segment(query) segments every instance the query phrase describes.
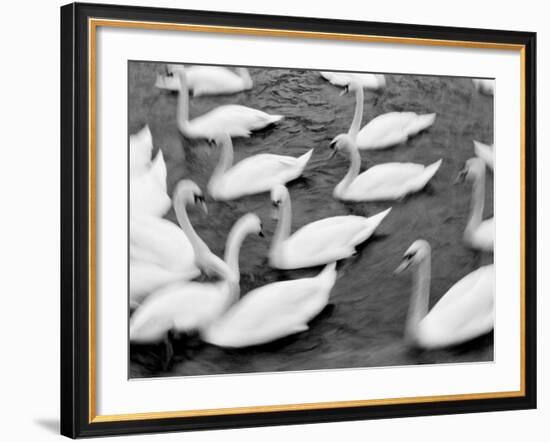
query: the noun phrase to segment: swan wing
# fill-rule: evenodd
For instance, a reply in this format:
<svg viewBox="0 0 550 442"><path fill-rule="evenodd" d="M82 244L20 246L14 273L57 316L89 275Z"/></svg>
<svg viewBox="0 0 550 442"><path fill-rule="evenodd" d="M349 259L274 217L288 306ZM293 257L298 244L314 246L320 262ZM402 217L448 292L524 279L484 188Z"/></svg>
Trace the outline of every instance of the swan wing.
<svg viewBox="0 0 550 442"><path fill-rule="evenodd" d="M132 217L130 221L130 251L134 250L138 254L137 256L155 263L171 271L178 272L185 272L195 267L195 255L191 243L181 228L172 222L165 219L144 215L137 217Z"/></svg>
<svg viewBox="0 0 550 442"><path fill-rule="evenodd" d="M135 177L131 177L130 182L130 209L132 216L138 214L146 214L161 217L168 211L171 205L171 201L159 180L157 176L149 171L142 175Z"/></svg>
<svg viewBox="0 0 550 442"><path fill-rule="evenodd" d="M326 306L332 285L323 286L317 278L304 278L299 280L276 282L256 289L250 292L240 301L236 304L219 320L213 323L204 335L205 340L214 344L227 347L242 347L266 343L307 329L307 323Z"/></svg>
<svg viewBox="0 0 550 442"><path fill-rule="evenodd" d="M193 92L194 96L221 94L237 92L243 90L245 86L242 78L232 71L224 67L208 66L193 66L186 70L189 87Z"/></svg>
<svg viewBox="0 0 550 442"><path fill-rule="evenodd" d="M306 225L301 228L283 242L281 251L273 251L274 254L280 253L282 262L277 264L277 267L286 268L298 268L324 264L351 256L355 251L355 246L366 240L374 231L389 210L370 218L349 215L331 217L316 221Z"/></svg>
<svg viewBox="0 0 550 442"><path fill-rule="evenodd" d="M216 193L226 197L238 197L244 195L265 192L270 190L277 184L284 184L300 176L304 166L299 159L294 157L271 154L259 154L244 159L225 172L220 181Z"/></svg>
<svg viewBox="0 0 550 442"><path fill-rule="evenodd" d="M233 137L245 137L249 136L251 131L258 130L278 121L284 117L277 115L271 115L259 110L244 106L238 105L222 105L194 119L189 123L192 127L193 132L212 139L219 133L224 131Z"/></svg>
<svg viewBox="0 0 550 442"><path fill-rule="evenodd" d="M448 290L420 323L418 338L420 343L425 347L439 347L452 345L467 341L488 332L493 328L494 320L494 264L480 268L463 277Z"/></svg>
<svg viewBox="0 0 550 442"><path fill-rule="evenodd" d="M130 175L133 176L139 175L147 171L150 165L153 147L153 142L151 133L149 128L146 124L140 131L135 134L130 135L129 147L129 167Z"/></svg>
<svg viewBox="0 0 550 442"><path fill-rule="evenodd" d="M417 177L421 176L425 169L423 165L412 163L404 163L392 162L374 166L359 175L350 185L346 190L346 197L350 199L396 199L402 197L406 192L408 184Z"/></svg>
<svg viewBox="0 0 550 442"><path fill-rule="evenodd" d="M199 272L191 273L184 275L180 273L170 271L154 263L135 259L131 259L129 273L129 287L130 301L131 305L138 305L150 294L164 286L180 279L191 279L197 276Z"/></svg>
<svg viewBox="0 0 550 442"><path fill-rule="evenodd" d="M205 326L218 317L226 306L228 293L221 284L206 284L194 282L177 282L162 288L147 298L132 316L130 323L130 341L135 342L153 342L162 339L168 330L173 328L179 331L189 331L198 329Z"/></svg>
<svg viewBox="0 0 550 442"><path fill-rule="evenodd" d="M490 218L486 220L483 220L479 226L472 234L471 242L474 247L481 250L486 251L492 251L494 248L494 234L495 230L494 223L494 218Z"/></svg>

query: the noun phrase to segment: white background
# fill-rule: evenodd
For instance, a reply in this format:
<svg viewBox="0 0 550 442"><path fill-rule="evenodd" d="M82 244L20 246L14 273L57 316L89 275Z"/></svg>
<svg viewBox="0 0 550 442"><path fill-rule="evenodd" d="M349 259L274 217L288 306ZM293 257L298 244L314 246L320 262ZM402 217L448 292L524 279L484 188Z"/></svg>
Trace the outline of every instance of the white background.
<svg viewBox="0 0 550 442"><path fill-rule="evenodd" d="M58 1L27 1L4 8L2 28L2 66L0 70L2 114L2 160L0 164L0 182L2 210L1 243L3 298L1 319L2 359L0 366L0 393L3 416L0 432L3 440L50 440L58 437L58 401L59 247L59 20ZM292 0L279 0L273 4L242 0L224 1L133 1L125 3L219 10L446 25L539 31L538 90L539 210L539 410L529 411L285 427L134 437L127 440L245 441L266 440L367 440L408 440L445 441L479 440L484 437L493 440L543 440L548 432L550 414L547 404L548 345L544 345L544 337L548 335L548 325L540 320L547 309L546 283L541 276L550 250L550 242L542 226L549 221L550 209L542 191L550 185L550 178L542 173L549 158L544 146L550 141L541 124L547 119L545 104L550 99L543 80L549 76L547 59L541 56L549 49L550 35L546 32L548 13L533 2L523 2L507 8L500 2L461 1L448 5L435 1L405 1L359 3L353 0L330 3L315 2L315 7Z"/></svg>

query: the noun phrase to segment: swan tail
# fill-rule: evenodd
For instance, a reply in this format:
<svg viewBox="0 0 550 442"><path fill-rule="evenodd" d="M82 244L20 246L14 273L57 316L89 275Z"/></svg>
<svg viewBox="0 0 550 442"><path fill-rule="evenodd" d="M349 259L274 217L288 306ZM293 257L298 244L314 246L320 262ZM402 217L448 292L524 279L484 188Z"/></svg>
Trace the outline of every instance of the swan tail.
<svg viewBox="0 0 550 442"><path fill-rule="evenodd" d="M311 157L313 152L313 149L310 149L309 151L297 158L298 161L302 169L305 168Z"/></svg>
<svg viewBox="0 0 550 442"><path fill-rule="evenodd" d="M336 279L337 274L336 267L336 261L333 262L328 264L327 264L321 272L319 273L318 278L325 279L331 281L335 281Z"/></svg>
<svg viewBox="0 0 550 442"><path fill-rule="evenodd" d="M166 191L166 186L167 170L166 165L163 154L160 148L152 163L151 170L155 177L161 185L164 191Z"/></svg>
<svg viewBox="0 0 550 442"><path fill-rule="evenodd" d="M386 82L385 75L383 74L376 74L375 76L377 80L378 84L378 89L382 89L386 87Z"/></svg>
<svg viewBox="0 0 550 442"><path fill-rule="evenodd" d="M268 124L274 124L279 121L283 119L285 117L282 115L268 115L267 122L268 120Z"/></svg>
<svg viewBox="0 0 550 442"><path fill-rule="evenodd" d="M407 128L407 132L409 136L416 134L428 128L434 124L436 117L437 113L427 114L419 115L415 118Z"/></svg>
<svg viewBox="0 0 550 442"><path fill-rule="evenodd" d="M392 208L391 207L379 213L368 218L369 222L369 226L373 228L373 229L377 228L387 215L391 212Z"/></svg>
<svg viewBox="0 0 550 442"><path fill-rule="evenodd" d="M423 185L426 185L431 179L433 177L440 167L442 163L442 159L439 160L425 167L424 171L422 174L422 179Z"/></svg>

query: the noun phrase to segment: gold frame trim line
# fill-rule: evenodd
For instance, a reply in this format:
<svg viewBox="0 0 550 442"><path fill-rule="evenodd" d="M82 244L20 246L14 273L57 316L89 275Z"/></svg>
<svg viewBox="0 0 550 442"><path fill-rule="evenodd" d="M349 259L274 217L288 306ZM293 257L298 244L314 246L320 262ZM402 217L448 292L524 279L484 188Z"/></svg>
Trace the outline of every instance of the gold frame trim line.
<svg viewBox="0 0 550 442"><path fill-rule="evenodd" d="M253 413L263 413L304 410L315 410L383 405L410 404L431 402L509 398L525 396L526 387L525 372L525 340L526 336L525 311L525 168L525 110L526 106L525 73L525 45L498 43L382 36L256 28L133 21L89 18L88 22L89 50L88 64L89 123L89 230L88 234L89 244L89 394L89 423L93 423L207 416L234 415ZM296 38L321 39L393 44L402 44L520 51L520 102L521 107L520 114L520 199L521 218L520 241L520 279L520 390L512 391L378 399L240 407L105 415L96 415L96 280L96 103L96 31L99 26L105 27L128 28L152 30L176 31Z"/></svg>

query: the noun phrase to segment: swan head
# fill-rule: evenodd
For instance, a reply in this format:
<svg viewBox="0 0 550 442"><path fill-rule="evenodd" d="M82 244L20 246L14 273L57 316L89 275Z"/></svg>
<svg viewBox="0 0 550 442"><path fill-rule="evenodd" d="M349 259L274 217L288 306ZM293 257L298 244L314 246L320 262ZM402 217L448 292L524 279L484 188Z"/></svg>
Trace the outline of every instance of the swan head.
<svg viewBox="0 0 550 442"><path fill-rule="evenodd" d="M329 147L333 152L330 158L334 157L337 153L342 151L349 152L356 148L356 146L353 137L349 134L341 134L336 136L330 143Z"/></svg>
<svg viewBox="0 0 550 442"><path fill-rule="evenodd" d="M169 77L173 77L175 75L179 72L184 72L185 68L185 66L181 64L166 64L164 65L165 69L165 76Z"/></svg>
<svg viewBox="0 0 550 442"><path fill-rule="evenodd" d="M260 219L256 214L252 213L248 213L241 217L235 224L235 228L241 229L248 233L254 233L262 237L264 236L262 223Z"/></svg>
<svg viewBox="0 0 550 442"><path fill-rule="evenodd" d="M277 207L288 197L288 190L285 185L279 184L272 188L271 193L271 200L274 206Z"/></svg>
<svg viewBox="0 0 550 442"><path fill-rule="evenodd" d="M203 194L200 188L194 181L190 180L181 180L176 186L173 195L174 203L176 204L180 203L186 206L186 205L193 204L193 205L198 204L205 213L207 213L207 208Z"/></svg>
<svg viewBox="0 0 550 442"><path fill-rule="evenodd" d="M481 177L485 174L485 164L481 158L475 157L467 160L463 169L459 173L454 183L458 183L466 181L470 182L476 180Z"/></svg>
<svg viewBox="0 0 550 442"><path fill-rule="evenodd" d="M429 257L431 253L431 248L428 242L425 240L420 239L415 241L407 250L404 254L401 262L397 268L395 269L394 274L399 274L412 266L415 266L419 264Z"/></svg>
<svg viewBox="0 0 550 442"><path fill-rule="evenodd" d="M340 96L342 96L352 91L354 92L359 90L363 88L362 87L359 81L352 75L351 76L350 74L349 79L343 87L342 91L340 92Z"/></svg>

